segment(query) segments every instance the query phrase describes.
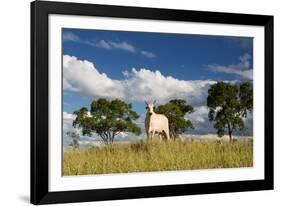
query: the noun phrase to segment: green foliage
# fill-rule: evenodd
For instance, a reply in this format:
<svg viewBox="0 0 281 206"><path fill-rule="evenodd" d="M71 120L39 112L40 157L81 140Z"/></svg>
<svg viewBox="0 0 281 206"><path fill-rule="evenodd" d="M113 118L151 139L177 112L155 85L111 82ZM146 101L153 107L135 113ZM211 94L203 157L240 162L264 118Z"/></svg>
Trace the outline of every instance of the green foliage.
<svg viewBox="0 0 281 206"><path fill-rule="evenodd" d="M248 82L244 82L244 83L240 85L239 100L240 98L240 109L243 117L247 117L247 110L250 111L254 110L253 109L253 89L252 85Z"/></svg>
<svg viewBox="0 0 281 206"><path fill-rule="evenodd" d="M118 99L110 101L106 99L101 98L91 103L91 107L90 112L84 107L79 110L74 112L76 118L73 123L73 126L82 128L83 135L87 135L91 136L94 132L98 134L106 144L112 143L115 137L122 132L130 132L138 135L141 133L141 129L134 123L134 120L138 119L139 115L134 111L132 109L132 105L124 102Z"/></svg>
<svg viewBox="0 0 281 206"><path fill-rule="evenodd" d="M180 134L186 131L186 129L190 128L194 128L192 123L190 120L186 120L185 118L185 114L194 112L194 110L192 106L187 104L185 100L178 99L174 99L163 105L159 105L155 110L156 113L163 114L167 117L169 121L169 125L170 135L172 138L176 138Z"/></svg>
<svg viewBox="0 0 281 206"><path fill-rule="evenodd" d="M252 85L248 82L244 82L239 85L222 82L217 83L212 85L208 91L207 105L209 108L209 112L208 116L210 121L214 121L214 127L217 131L218 136L221 137L225 134L225 130L227 130L231 142L232 140L232 135L233 131L238 130L244 130L245 126L243 118L246 118L249 111L251 112L253 108L253 90Z"/></svg>
<svg viewBox="0 0 281 206"><path fill-rule="evenodd" d="M157 142L159 141L129 143L123 144L114 144L110 146L94 147L84 151L78 150L68 151L64 152L63 165L63 175L79 175L102 174L118 173L139 172L159 171L186 170L201 169L224 168L253 167L253 145L252 141L238 142L234 144L210 142L205 141L183 142L177 140L170 142Z"/></svg>

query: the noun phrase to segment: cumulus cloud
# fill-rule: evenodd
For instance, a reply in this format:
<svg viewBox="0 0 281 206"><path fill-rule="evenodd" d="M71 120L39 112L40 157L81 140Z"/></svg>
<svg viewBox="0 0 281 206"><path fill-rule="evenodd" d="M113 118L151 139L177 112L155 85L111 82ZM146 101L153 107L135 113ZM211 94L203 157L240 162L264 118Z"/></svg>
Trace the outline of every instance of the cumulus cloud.
<svg viewBox="0 0 281 206"><path fill-rule="evenodd" d="M63 146L64 148L68 148L69 146L70 140L67 134L67 132L74 132L76 131L74 127L73 128L72 123L75 117L71 114L66 112L63 112Z"/></svg>
<svg viewBox="0 0 281 206"><path fill-rule="evenodd" d="M67 112L63 112L63 146L64 150L70 149L71 147L69 146L70 142L70 138L67 134L67 132L76 132L79 136L79 140L80 148L85 149L83 148L88 148L95 145L96 146L100 145L103 143L101 138L95 133L92 134L92 136L86 136L82 135L82 131L80 128L76 128L72 127L73 121L76 117L75 115ZM121 142L134 141L147 138L144 132L144 120L143 118L139 118L136 123L141 128L143 133L139 136L130 133L122 132L118 135L115 138L115 142Z"/></svg>
<svg viewBox="0 0 281 206"><path fill-rule="evenodd" d="M79 143L81 148L88 148L94 145L99 145L101 144L101 140L97 134L92 134L94 135L90 137L88 136L83 136L82 134L82 130L78 128L74 128L72 125L73 121L74 120L76 116L73 114L67 112L63 112L63 147L65 150L70 148L69 144L70 142L70 138L68 134L67 136L67 132L77 132L75 133L79 134Z"/></svg>
<svg viewBox="0 0 281 206"><path fill-rule="evenodd" d="M165 103L172 99L177 98L183 99L193 106L194 106L195 112L191 114L187 114L185 118L190 120L194 123L195 130L188 130L187 133L194 134L207 134L216 132L213 127L213 123L208 120L208 109L206 106L206 100L209 86L217 81L207 80L182 80L169 76L165 76L159 71L153 71L143 68L138 69L132 68L131 71L123 71L124 78L120 80L116 80L112 79L105 74L100 72L93 63L86 60L80 60L73 56L65 55L63 57L63 87L65 91L73 91L85 96L92 98L107 98L111 99L118 98L128 102L140 102L157 100L158 104ZM245 120L247 131L239 132L236 134L252 135L253 122L251 114ZM74 116L70 114L64 113L64 130L71 130ZM116 140L121 141L133 140L145 138L143 135L139 137L129 134L123 134ZM144 124L145 114L141 114L141 117L135 122L141 129L144 134ZM243 63L245 68L248 66L246 61L247 57L241 57L241 68ZM90 137L96 141L100 140L99 136ZM87 142L89 137L83 137Z"/></svg>
<svg viewBox="0 0 281 206"><path fill-rule="evenodd" d="M72 114L65 112L63 112L63 124L64 132L70 131L68 132L75 131L73 130L74 128L72 127L72 123L75 118L76 117Z"/></svg>
<svg viewBox="0 0 281 206"><path fill-rule="evenodd" d="M213 127L213 123L210 122L208 118L208 110L207 106L203 105L204 106L200 106L194 107L194 112L190 114L186 114L185 118L191 120L192 124L193 122L194 130L190 129L187 133L194 134L198 134L198 132L201 134L207 134L214 133L216 132L214 128Z"/></svg>
<svg viewBox="0 0 281 206"><path fill-rule="evenodd" d="M128 78L130 74L129 71L125 70L126 71L122 71L122 73L124 76L124 77Z"/></svg>
<svg viewBox="0 0 281 206"><path fill-rule="evenodd" d="M64 90L69 90L77 92L85 96L94 97L115 97L115 98L119 97L123 100L123 95L124 93L122 83L119 81L110 79L105 73L100 73L95 67L93 63L85 60L78 60L76 57L65 55L63 57L63 86Z"/></svg>
<svg viewBox="0 0 281 206"><path fill-rule="evenodd" d="M94 133L91 137L87 136L83 136L81 129L75 128L72 125L74 118L75 120L75 115L71 114L72 113L63 112L63 149L69 149L70 137L65 133L70 132L74 132L78 133L80 137L79 142L81 148L88 148L94 145L98 145L102 144L102 140L98 135ZM215 134L216 130L213 127L213 122L208 121L208 108L205 106L199 106L194 108L195 112L191 114L187 114L184 118L191 120L195 128L194 130L190 129L184 134L199 135ZM124 132L120 133L115 139L116 142L125 142L130 141L145 140L146 138L144 123L146 115L142 114L139 119L134 122L141 128L142 132L141 136L137 136L133 134ZM246 130L241 132L235 132L235 135L240 135L253 136L253 118L251 113L245 120ZM200 137L202 136L197 136Z"/></svg>
<svg viewBox="0 0 281 206"><path fill-rule="evenodd" d="M247 53L242 56L239 57L239 63L237 64L233 64L225 66L224 65L212 64L208 65L208 68L210 71L217 72L225 73L230 74L235 74L240 76L245 79L253 80L253 69L250 68L250 62L251 56Z"/></svg>
<svg viewBox="0 0 281 206"><path fill-rule="evenodd" d="M216 133L216 131L213 126L214 122L210 122L208 117L208 113L209 111L207 106L203 105L204 106L200 106L194 107L195 112L190 114L186 114L185 118L191 120L194 126L194 130L190 129L187 133L192 134L208 134L212 133L212 134ZM252 136L253 134L253 118L252 113L249 113L246 119L245 117L244 120L246 129L242 131L237 131L236 130L235 135L241 135Z"/></svg>
<svg viewBox="0 0 281 206"><path fill-rule="evenodd" d="M63 89L78 92L83 96L94 97L98 97L117 98L128 101L135 101L139 102L156 100L160 103L166 102L174 98L178 98L185 99L190 104L195 105L200 105L205 104L208 89L211 83L212 85L216 81L206 80L182 80L169 76L165 76L159 71L153 71L143 68L137 70L134 68L130 71L123 71L124 79L120 80L115 80L110 78L104 73L99 72L93 63L85 60L80 60L73 56L65 55L63 57Z"/></svg>
<svg viewBox="0 0 281 206"><path fill-rule="evenodd" d="M148 58L154 58L157 56L153 53L148 51L142 50L141 53L142 55Z"/></svg>
<svg viewBox="0 0 281 206"><path fill-rule="evenodd" d="M162 75L160 71L153 71L143 68L137 70L133 68L130 73L129 78L122 82L124 87L125 87L124 92L125 92L124 96L134 101L142 101L147 100L149 101L156 100L160 103L163 103L175 98L179 98L184 99L189 103L195 105L199 105L204 103L206 98L207 92L207 88L214 82L209 80L180 80L176 78L170 76L166 76Z"/></svg>

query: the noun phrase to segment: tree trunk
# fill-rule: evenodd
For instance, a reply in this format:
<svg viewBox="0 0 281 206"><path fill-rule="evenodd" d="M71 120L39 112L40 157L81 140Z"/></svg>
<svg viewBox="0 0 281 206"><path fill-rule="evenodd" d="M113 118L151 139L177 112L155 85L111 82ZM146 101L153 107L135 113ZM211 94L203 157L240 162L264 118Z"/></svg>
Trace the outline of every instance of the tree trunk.
<svg viewBox="0 0 281 206"><path fill-rule="evenodd" d="M232 134L232 130L230 125L228 122L228 131L230 143L234 142L233 141Z"/></svg>
<svg viewBox="0 0 281 206"><path fill-rule="evenodd" d="M113 144L115 136L113 133L111 136L111 143Z"/></svg>
<svg viewBox="0 0 281 206"><path fill-rule="evenodd" d="M230 143L234 142L233 141L232 135L232 131L229 131L229 135Z"/></svg>

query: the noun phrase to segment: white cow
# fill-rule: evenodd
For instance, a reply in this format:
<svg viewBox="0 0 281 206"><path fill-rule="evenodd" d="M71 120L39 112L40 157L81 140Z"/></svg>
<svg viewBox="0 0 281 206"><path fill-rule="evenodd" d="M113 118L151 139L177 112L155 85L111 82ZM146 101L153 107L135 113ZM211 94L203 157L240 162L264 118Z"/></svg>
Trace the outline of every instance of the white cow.
<svg viewBox="0 0 281 206"><path fill-rule="evenodd" d="M163 133L164 132L167 138L167 140L170 140L169 131L169 126L168 119L165 115L161 114L156 114L154 111L154 106L155 100L154 102L149 104L150 103L145 102L146 104L147 113L146 115L145 122L145 126L147 134L147 139L148 141L153 139L155 133L158 133L160 138L160 140Z"/></svg>

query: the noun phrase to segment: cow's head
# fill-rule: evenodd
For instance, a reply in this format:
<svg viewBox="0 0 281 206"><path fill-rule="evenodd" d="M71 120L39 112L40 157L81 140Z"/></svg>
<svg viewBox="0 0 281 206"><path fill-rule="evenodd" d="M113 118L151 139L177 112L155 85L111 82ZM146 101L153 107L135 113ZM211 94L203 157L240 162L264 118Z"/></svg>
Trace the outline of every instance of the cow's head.
<svg viewBox="0 0 281 206"><path fill-rule="evenodd" d="M152 115L154 112L154 105L156 101L152 102L154 103L149 103L145 101L147 111L149 115Z"/></svg>

